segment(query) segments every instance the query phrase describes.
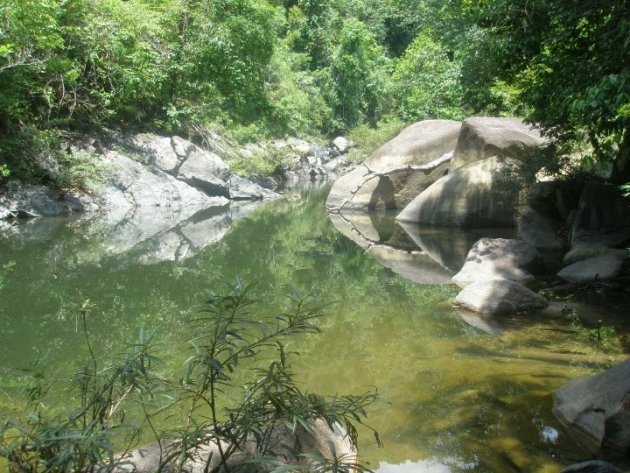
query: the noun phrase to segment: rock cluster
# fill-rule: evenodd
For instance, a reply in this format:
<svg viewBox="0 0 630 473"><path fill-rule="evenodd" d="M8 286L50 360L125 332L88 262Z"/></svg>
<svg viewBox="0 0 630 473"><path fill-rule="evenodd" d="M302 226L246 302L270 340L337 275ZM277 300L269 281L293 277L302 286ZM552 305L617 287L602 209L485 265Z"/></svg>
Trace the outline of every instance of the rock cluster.
<svg viewBox="0 0 630 473"><path fill-rule="evenodd" d="M518 119L506 118L474 117L464 121L458 131L457 140L447 174L441 177L416 196L397 216L398 220L428 225L464 227L501 227L514 225L515 217L514 208L519 189L514 183L514 177L521 164L527 165L532 159L546 153L548 144L538 130L527 125Z"/></svg>
<svg viewBox="0 0 630 473"><path fill-rule="evenodd" d="M396 219L408 234L421 234L417 230L437 227L464 229L517 227L519 239L502 249L498 240L482 251L478 246L489 243L481 239L471 250L462 269L452 280L463 287L472 282L480 284L458 296L457 302L471 309L486 313L505 312L508 306L516 311L531 310L544 306L542 300L524 286L533 282L534 276L524 266L513 261L520 248L527 244L532 252L539 250L549 259L558 260L568 248L564 267L557 276L572 285L615 278L622 272L626 251L617 249L630 242L630 199L624 198L615 186L594 182L584 184L548 181L539 182L525 192L520 183L523 172L536 173L551 153L550 144L537 129L513 118L472 117L462 123L445 120L429 120L416 123L379 149L364 163L335 182L326 201L329 214L336 226L366 249L379 241L371 236L364 223L368 212L381 209L397 211ZM507 287L515 288L514 284L501 283L501 290L491 288L499 279L522 285L514 296L520 303L506 303ZM435 254L419 240L416 253ZM443 253L434 260L451 272L454 268L444 263ZM484 298L504 298L503 303L489 304ZM400 268L400 254L395 261L389 261L386 266ZM521 301L526 293L531 299L527 304ZM376 254L387 254L384 250L369 250ZM412 268L405 268L404 273L413 274ZM537 260L539 270L542 266L539 254Z"/></svg>
<svg viewBox="0 0 630 473"><path fill-rule="evenodd" d="M378 151L361 166L338 180L333 186L327 201L330 218L337 228L355 241L384 265L410 279L420 282L439 282L436 271L425 263L427 257L448 273L460 270L451 280L463 289L455 298L455 304L485 315L500 315L542 310L548 302L526 286L535 284L536 272L549 271L550 257L563 263L556 277L572 285L615 279L624 269L630 237L630 199L623 196L618 187L599 181L576 182L542 180L525 190L516 176L526 168L536 175L550 151L549 144L539 131L516 119L476 117L463 122L427 121L412 125ZM554 396L554 412L589 454L607 457L627 456L630 451L630 364L629 360L597 376L575 379L559 389ZM480 238L471 246L463 262L457 265L442 248L450 248L450 256L461 253L460 244L445 244L456 232L451 229L517 226L519 238ZM367 213L382 208L396 211L399 225L417 246L403 249L387 247L374 225L376 212ZM563 472L615 472L620 471L604 461L593 460L566 467ZM480 317L473 324L482 330L494 332L493 319Z"/></svg>
<svg viewBox="0 0 630 473"><path fill-rule="evenodd" d="M280 197L274 191L279 183L271 177L255 177L245 179L233 173L221 157L252 149L253 145L240 148L219 135L212 133L205 137L206 149L179 137L164 137L148 134L141 134L128 137L111 133L99 138L89 138L69 146L70 152L96 155L105 180L88 195L71 189L60 192L45 186L12 181L0 191L0 232L18 244L25 239L43 239L57 225L61 224L58 219L38 219L34 218L74 215L99 223L101 230L90 237L92 256L98 258L127 254L125 260L148 264L164 261L183 260L196 254L205 247L222 239L236 219L248 214L259 204ZM261 145L261 152L271 153L270 149L282 149L287 163L285 171L295 181L301 179L311 182L313 171L318 183L331 173L317 167L317 159L310 165L308 156L326 155L326 166L334 154L338 160L346 159L336 147L323 148L295 138ZM352 144L336 140L346 151ZM21 220L20 225L13 224L12 220Z"/></svg>

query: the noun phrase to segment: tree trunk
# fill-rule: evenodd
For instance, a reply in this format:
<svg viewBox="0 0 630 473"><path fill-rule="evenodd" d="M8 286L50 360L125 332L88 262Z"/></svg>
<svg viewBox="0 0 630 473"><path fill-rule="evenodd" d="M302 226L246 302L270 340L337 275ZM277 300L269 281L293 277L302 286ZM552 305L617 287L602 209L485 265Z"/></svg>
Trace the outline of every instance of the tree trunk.
<svg viewBox="0 0 630 473"><path fill-rule="evenodd" d="M630 182L630 127L626 127L623 138L620 144L613 166L611 177L611 181L615 184L624 184Z"/></svg>

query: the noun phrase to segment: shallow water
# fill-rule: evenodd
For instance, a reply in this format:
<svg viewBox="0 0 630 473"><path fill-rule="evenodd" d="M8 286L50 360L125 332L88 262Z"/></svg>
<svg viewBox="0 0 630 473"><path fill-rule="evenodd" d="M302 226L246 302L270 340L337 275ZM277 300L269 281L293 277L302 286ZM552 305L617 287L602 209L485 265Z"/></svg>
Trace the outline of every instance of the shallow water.
<svg viewBox="0 0 630 473"><path fill-rule="evenodd" d="M451 305L457 289L449 285L420 284L401 277L335 229L324 212L325 188L302 196L264 205L249 216L226 223L215 214L197 217L199 221L221 220L223 238L183 257L162 250L167 239L145 240L122 251L111 252L110 234L97 224L69 220L33 222L28 229L0 242L0 405L6 415L20 415L25 377L21 369L44 357L54 378L69 377L87 354L75 305L88 298L96 304L89 314L88 327L97 352L119 354L143 326L148 331L157 328L162 357L176 366L185 354L185 321L221 278L232 280L238 275L248 281L258 280L258 295L272 306L291 288L316 295L323 302L331 302L321 326L325 333L296 340L291 348L303 353L292 362L298 378L312 392L351 394L377 387L381 400L370 407L368 423L378 430L385 447L379 449L369 431L361 431L359 443L362 460L380 473L437 472L557 471L563 465L586 458L551 414L553 391L571 378L597 372L625 358L616 335L597 343L589 330L580 330L559 312L565 304L596 319L599 309L567 301L535 316L506 317L496 321L480 319ZM417 238L384 222L375 222L380 245L392 244L405 254L418 256ZM430 269L433 273L452 270L458 259L448 258ZM606 309L606 320L619 316ZM435 241L449 243L438 235ZM389 266L398 271L400 264Z"/></svg>

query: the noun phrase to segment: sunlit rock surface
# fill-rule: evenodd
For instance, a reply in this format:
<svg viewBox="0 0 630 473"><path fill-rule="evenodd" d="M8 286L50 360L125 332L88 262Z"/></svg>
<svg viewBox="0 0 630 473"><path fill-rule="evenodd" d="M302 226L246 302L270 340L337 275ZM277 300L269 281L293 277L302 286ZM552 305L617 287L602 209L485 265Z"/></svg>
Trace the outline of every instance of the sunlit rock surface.
<svg viewBox="0 0 630 473"><path fill-rule="evenodd" d="M541 134L540 130L528 124L517 118L491 117L470 117L463 122L450 169L454 170L469 163L477 161L494 156L509 157L519 159L526 159L534 153L541 153L549 143Z"/></svg>
<svg viewBox="0 0 630 473"><path fill-rule="evenodd" d="M333 424L333 430L322 420L314 420L310 426L310 431L299 425L293 433L283 423L265 440L269 458L274 457L288 465L308 466L312 459L322 456L332 462L336 458L353 465L357 459L356 450L346 432L338 423ZM115 460L115 464L98 470L102 473L152 473L158 471L169 472L182 471L190 473L201 473L219 468L222 472L220 450L215 440L188 450L188 457L181 466L176 463L180 455L172 456L170 461L162 460L178 448L178 441L164 441L154 443L134 450ZM227 461L229 471L249 471L247 465L258 455L257 444L253 437L243 443ZM225 442L221 442L222 450L226 451L229 445Z"/></svg>
<svg viewBox="0 0 630 473"><path fill-rule="evenodd" d="M409 126L393 139L374 152L372 156L354 170L336 180L332 187L327 200L327 208L332 212L355 211L365 211L377 208L402 208L419 193L440 177L447 169L459 132L460 122L448 120L425 120Z"/></svg>
<svg viewBox="0 0 630 473"><path fill-rule="evenodd" d="M496 280L492 281L481 281L472 283L466 286L455 298L455 303L470 310L490 315L501 315L535 311L540 310L546 307L547 303L543 298L521 284L507 280Z"/></svg>
<svg viewBox="0 0 630 473"><path fill-rule="evenodd" d="M461 287L465 287L473 282L499 280L505 279L525 284L532 281L534 277L528 270L540 263L541 257L538 251L526 242L518 239L483 238L474 244L468 253L466 260L461 270L453 277L453 281Z"/></svg>

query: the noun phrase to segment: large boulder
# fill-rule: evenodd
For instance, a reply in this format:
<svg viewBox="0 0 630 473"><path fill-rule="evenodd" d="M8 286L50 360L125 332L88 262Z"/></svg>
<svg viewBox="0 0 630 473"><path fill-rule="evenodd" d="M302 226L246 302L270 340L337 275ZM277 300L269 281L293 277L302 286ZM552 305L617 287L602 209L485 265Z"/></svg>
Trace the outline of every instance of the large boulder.
<svg viewBox="0 0 630 473"><path fill-rule="evenodd" d="M541 257L538 251L525 241L516 239L488 238L482 238L474 244L468 253L464 266L453 278L453 282L463 288L474 282L500 280L509 280L525 284L532 281L534 277L527 271L540 264Z"/></svg>
<svg viewBox="0 0 630 473"><path fill-rule="evenodd" d="M543 309L548 305L545 299L521 284L507 280L486 280L472 283L468 285L456 296L455 301L456 304L473 311L489 315L503 315L535 311Z"/></svg>
<svg viewBox="0 0 630 473"><path fill-rule="evenodd" d="M630 359L597 375L578 378L572 380L558 389L554 396L554 414L567 428L576 441L592 455L602 455L606 457L628 457L630 450Z"/></svg>
<svg viewBox="0 0 630 473"><path fill-rule="evenodd" d="M376 150L364 164L373 172L383 174L389 172L392 168L396 169L406 166L416 166L429 163L454 149L461 127L461 122L450 120L425 120L413 124L406 128L397 136Z"/></svg>
<svg viewBox="0 0 630 473"><path fill-rule="evenodd" d="M525 123L517 118L473 117L467 119L463 122L450 169L454 170L467 164L493 156L509 157L517 159L525 159L535 153L542 151L549 143L541 134L539 130Z"/></svg>
<svg viewBox="0 0 630 473"><path fill-rule="evenodd" d="M596 243L614 247L621 247L630 241L630 198L624 197L618 187L613 185L600 183L587 183L582 192L571 230L571 242L572 246L578 243Z"/></svg>
<svg viewBox="0 0 630 473"><path fill-rule="evenodd" d="M388 208L402 208L415 196L445 173L459 133L460 122L448 120L426 120L412 125L404 130L396 137L377 150L360 166L350 173L339 178L333 185L327 200L327 208L331 211L365 211L382 206Z"/></svg>
<svg viewBox="0 0 630 473"><path fill-rule="evenodd" d="M600 280L606 280L611 279L619 275L622 265L624 257L622 254L614 253L609 253L585 259L572 264L564 268L558 272L558 276L570 283L585 283Z"/></svg>
<svg viewBox="0 0 630 473"><path fill-rule="evenodd" d="M515 163L511 160L498 157L493 157L468 164L440 178L409 203L396 218L401 221L413 222L425 225L466 227L470 228L493 227L508 227L514 225L516 217L514 204L519 189L511 182L510 173Z"/></svg>

